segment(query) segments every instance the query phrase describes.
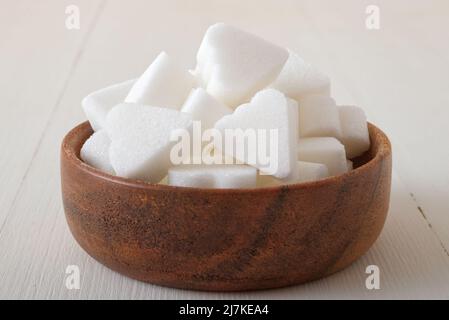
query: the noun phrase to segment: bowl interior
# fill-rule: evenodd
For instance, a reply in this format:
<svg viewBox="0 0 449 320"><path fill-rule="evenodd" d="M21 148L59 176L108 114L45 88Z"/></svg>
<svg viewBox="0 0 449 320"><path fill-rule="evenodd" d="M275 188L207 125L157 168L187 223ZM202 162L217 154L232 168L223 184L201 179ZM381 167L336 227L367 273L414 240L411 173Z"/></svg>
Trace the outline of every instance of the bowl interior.
<svg viewBox="0 0 449 320"><path fill-rule="evenodd" d="M185 187L181 187L150 183L140 180L124 178L108 174L93 167L83 162L80 157L80 151L84 143L94 132L87 120L71 130L66 136L62 144L62 152L64 152L66 157L72 161L83 170L102 179L110 180L112 182L134 186L141 188L155 188L180 190L184 189L189 190L195 189L210 192L241 192L267 190L277 189L282 186L263 187L243 189L208 189ZM378 128L369 122L368 125L371 143L370 149L362 155L352 159L355 169L342 175L329 177L321 180L288 185L289 188L296 187L304 187L318 184L329 183L334 180L346 175L355 173L361 170L366 170L382 157L391 152L391 146L389 141L385 134Z"/></svg>

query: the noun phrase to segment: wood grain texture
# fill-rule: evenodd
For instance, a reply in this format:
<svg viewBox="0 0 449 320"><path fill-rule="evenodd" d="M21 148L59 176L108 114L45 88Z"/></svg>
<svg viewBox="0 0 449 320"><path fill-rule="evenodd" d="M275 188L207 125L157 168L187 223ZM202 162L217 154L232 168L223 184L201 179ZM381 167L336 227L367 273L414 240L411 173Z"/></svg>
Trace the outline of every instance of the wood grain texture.
<svg viewBox="0 0 449 320"><path fill-rule="evenodd" d="M116 298L120 299L233 298L375 298L449 298L449 204L447 200L449 183L448 150L440 145L448 133L449 46L446 31L449 27L447 1L378 1L381 12L381 30L367 31L364 25L366 1L265 1L228 1L223 5L216 1L128 1L69 1L81 7L82 30L70 32L63 27L66 1L9 1L0 3L0 85L8 90L1 90L0 145L3 151L0 160L0 298ZM206 293L157 287L129 279L107 269L88 256L74 241L65 222L61 200L58 162L59 145L64 134L76 124L84 120L79 101L92 90L137 76L161 50L165 50L186 66L192 67L196 50L206 26L217 21L232 23L299 52L331 76L334 95L341 104L355 103L363 107L371 121L386 131L393 143L394 173L390 212L383 233L370 251L349 268L330 277L304 285L284 289L234 294ZM365 287L365 268L372 263L381 269L381 290L368 291ZM68 290L64 285L66 265L79 265L81 272L81 290Z"/></svg>

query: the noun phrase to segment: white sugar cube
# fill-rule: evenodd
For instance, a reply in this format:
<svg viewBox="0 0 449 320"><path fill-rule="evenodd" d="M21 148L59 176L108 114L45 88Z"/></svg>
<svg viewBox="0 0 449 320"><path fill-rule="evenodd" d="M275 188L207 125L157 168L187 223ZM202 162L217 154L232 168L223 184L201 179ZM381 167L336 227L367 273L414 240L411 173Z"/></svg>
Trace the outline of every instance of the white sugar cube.
<svg viewBox="0 0 449 320"><path fill-rule="evenodd" d="M279 75L270 86L284 93L291 98L300 102L306 95L315 94L330 96L330 81L328 77L317 69L312 65L306 62L298 55L292 52L289 52L289 57Z"/></svg>
<svg viewBox="0 0 449 320"><path fill-rule="evenodd" d="M195 86L195 78L189 71L182 68L170 57L165 52L161 52L158 56L133 86L124 102L142 104L179 110L193 87Z"/></svg>
<svg viewBox="0 0 449 320"><path fill-rule="evenodd" d="M323 137L330 136L339 139L341 136L341 131L339 113L335 102L332 98L320 95L308 95L303 98L299 105L299 133L301 138L312 137Z"/></svg>
<svg viewBox="0 0 449 320"><path fill-rule="evenodd" d="M91 166L110 174L115 174L114 170L111 165L109 157L109 148L111 142L106 131L101 129L100 131L94 132L86 141L82 147L80 152L80 156L83 161Z"/></svg>
<svg viewBox="0 0 449 320"><path fill-rule="evenodd" d="M294 184L304 182L314 181L319 180L325 178L329 176L329 171L326 165L321 163L317 163L301 161L297 161L297 169L296 174L290 176L289 178L280 180L280 184Z"/></svg>
<svg viewBox="0 0 449 320"><path fill-rule="evenodd" d="M203 130L209 129L214 127L215 123L224 116L233 112L233 110L228 107L214 98L210 95L202 88L198 88L193 90L181 109L181 111L191 114L194 120L201 121L201 125Z"/></svg>
<svg viewBox="0 0 449 320"><path fill-rule="evenodd" d="M107 117L106 126L107 131L111 139L110 156L111 163L117 175L124 177L137 179L155 183L159 182L167 173L168 169L171 165L170 156L171 147L176 143L169 140L174 130L179 129L191 130L192 122L191 115L174 110L165 108L153 107L145 105L137 105L122 104L113 108L109 113Z"/></svg>
<svg viewBox="0 0 449 320"><path fill-rule="evenodd" d="M196 73L201 79L202 84L210 94L225 104L233 108L243 103L248 102L253 95L273 82L280 72L288 57L288 51L256 36L231 26L220 23L212 26L207 30L197 54L197 62Z"/></svg>
<svg viewBox="0 0 449 320"><path fill-rule="evenodd" d="M107 114L114 106L123 102L134 84L136 80L130 80L113 85L94 92L85 97L82 101L82 106L86 116L90 123L94 131L98 131L104 128Z"/></svg>
<svg viewBox="0 0 449 320"><path fill-rule="evenodd" d="M348 171L349 171L353 170L354 166L353 167L353 162L351 160L347 160L347 165Z"/></svg>
<svg viewBox="0 0 449 320"><path fill-rule="evenodd" d="M226 145L217 144L215 148L222 152L233 157L242 162L253 166L278 178L286 178L296 170L297 163L296 154L296 148L298 137L298 110L296 102L286 98L284 94L274 89L267 89L257 93L253 98L250 103L239 106L233 114L225 116L216 123L214 127L221 131L225 141L227 135L234 134L233 144L237 148L230 148ZM267 159L261 159L261 154L267 155Z"/></svg>
<svg viewBox="0 0 449 320"><path fill-rule="evenodd" d="M338 106L342 133L341 138L342 143L345 145L346 152L349 159L359 156L369 149L370 145L370 141L366 117L363 109L355 106Z"/></svg>
<svg viewBox="0 0 449 320"><path fill-rule="evenodd" d="M347 172L347 161L344 146L336 139L332 137L316 137L312 138L304 138L299 140L298 147L298 159L301 161L320 163L326 165L329 171L329 175L338 175Z"/></svg>
<svg viewBox="0 0 449 320"><path fill-rule="evenodd" d="M189 69L188 71L191 75L193 77L194 83L193 81L193 86L194 88L201 87L202 85L201 78L197 75L196 70Z"/></svg>
<svg viewBox="0 0 449 320"><path fill-rule="evenodd" d="M298 172L299 182L315 181L318 180L325 178L329 176L329 171L326 165L325 164L317 163L310 162L298 161Z"/></svg>
<svg viewBox="0 0 449 320"><path fill-rule="evenodd" d="M256 185L257 173L257 169L244 165L183 165L170 168L168 175L168 184L175 186L206 188L254 188Z"/></svg>
<svg viewBox="0 0 449 320"><path fill-rule="evenodd" d="M287 179L277 179L272 176L266 175L258 175L257 182L257 187L270 187L305 182L314 181L318 180L323 179L329 176L329 171L326 165L319 163L307 162L301 161L297 161L297 173L289 176Z"/></svg>

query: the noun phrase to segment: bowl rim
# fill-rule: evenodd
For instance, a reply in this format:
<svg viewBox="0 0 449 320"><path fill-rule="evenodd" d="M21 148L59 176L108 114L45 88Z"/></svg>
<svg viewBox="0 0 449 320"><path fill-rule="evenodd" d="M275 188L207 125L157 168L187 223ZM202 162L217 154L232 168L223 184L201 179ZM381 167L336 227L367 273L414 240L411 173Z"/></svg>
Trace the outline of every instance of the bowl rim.
<svg viewBox="0 0 449 320"><path fill-rule="evenodd" d="M328 185L351 176L363 174L369 170L391 153L391 143L385 133L372 123L368 122L368 126L370 134L370 141L374 135L381 140L373 158L355 169L339 175L329 177L315 181L302 182L298 183L275 186L248 188L204 188L192 187L174 186L155 183L150 183L142 180L126 178L113 175L102 171L85 163L79 156L79 150L77 151L71 141L80 130L84 130L88 127L92 130L89 121L85 121L71 129L64 137L61 146L61 159L64 158L79 170L92 176L110 183L151 191L193 192L205 192L214 194L233 193L260 193L280 191L286 189L304 189L315 188Z"/></svg>

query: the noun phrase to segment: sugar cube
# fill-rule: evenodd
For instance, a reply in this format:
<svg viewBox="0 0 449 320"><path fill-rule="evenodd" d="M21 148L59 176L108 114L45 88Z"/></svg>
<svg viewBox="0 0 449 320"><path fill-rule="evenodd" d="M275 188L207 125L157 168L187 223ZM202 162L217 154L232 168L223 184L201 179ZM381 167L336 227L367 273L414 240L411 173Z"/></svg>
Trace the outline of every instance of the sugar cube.
<svg viewBox="0 0 449 320"><path fill-rule="evenodd" d="M283 179L279 180L281 184L294 184L304 182L314 181L319 180L325 178L329 176L329 172L327 166L323 164L319 163L308 162L302 161L297 161L297 167L296 174L290 175L287 179Z"/></svg>
<svg viewBox="0 0 449 320"><path fill-rule="evenodd" d="M228 107L214 98L210 95L202 88L198 88L193 90L184 104L181 109L181 111L191 114L194 120L201 121L201 125L203 130L209 129L214 127L215 123L224 116L233 112L233 110Z"/></svg>
<svg viewBox="0 0 449 320"><path fill-rule="evenodd" d="M117 175L128 178L138 179L154 183L159 182L167 173L168 169L171 165L170 156L170 151L175 142L170 141L170 136L174 130L180 129L191 130L192 122L191 115L174 110L165 108L153 107L145 105L138 105L120 104L112 109L107 116L106 127L108 134L111 139L110 154L111 163Z"/></svg>
<svg viewBox="0 0 449 320"><path fill-rule="evenodd" d="M298 139L298 109L295 100L287 99L284 94L274 89L266 89L257 93L252 99L250 103L239 106L232 115L227 115L215 123L215 128L220 130L225 137L231 132L235 135L233 141L233 145L238 147L236 149L228 150L227 146L218 144L216 148L222 152L231 156L244 163L252 165L265 172L273 175L278 178L286 178L291 174L295 172L297 164L296 153L296 147ZM266 164L262 163L260 156L261 154L268 155L268 160ZM266 138L265 143L259 143L263 134ZM242 136L243 131L246 135L244 140L235 137ZM257 138L252 139L253 143L250 143L251 134ZM272 142L272 137L275 137Z"/></svg>
<svg viewBox="0 0 449 320"><path fill-rule="evenodd" d="M170 57L165 52L161 52L158 56L138 80L131 89L124 102L142 104L179 110L187 97L189 93L194 86L196 81L194 77L189 71L182 68Z"/></svg>
<svg viewBox="0 0 449 320"><path fill-rule="evenodd" d="M233 108L243 103L248 102L255 93L269 85L277 77L288 57L288 51L256 36L223 23L219 23L209 27L204 37L197 54L197 62L196 73L201 79L202 84L210 94L225 104Z"/></svg>
<svg viewBox="0 0 449 320"><path fill-rule="evenodd" d="M331 176L341 174L348 171L344 146L336 139L332 137L314 137L312 138L304 138L299 140L298 147L298 159L301 161L320 163L326 165Z"/></svg>
<svg viewBox="0 0 449 320"><path fill-rule="evenodd" d="M123 103L126 97L136 80L130 80L98 90L85 97L82 101L82 106L86 116L90 123L94 131L98 131L104 128L107 114L114 106L120 103Z"/></svg>
<svg viewBox="0 0 449 320"><path fill-rule="evenodd" d="M352 161L351 160L347 160L347 165L348 171L350 171L354 169L354 165Z"/></svg>
<svg viewBox="0 0 449 320"><path fill-rule="evenodd" d="M367 120L363 110L354 106L337 106L331 95L329 78L297 54L235 27L220 23L208 27L197 53L195 70L185 69L163 51L137 80L130 80L93 92L83 99L82 106L94 132L81 148L80 158L88 164L106 172L120 176L155 183L206 188L249 188L257 186L277 186L317 180L352 170L355 164L350 160L361 155L369 149L370 141Z"/></svg>
<svg viewBox="0 0 449 320"><path fill-rule="evenodd" d="M345 146L346 152L349 159L359 156L369 149L370 145L370 141L366 117L363 109L355 106L339 106L338 108L342 132L341 139L342 142Z"/></svg>
<svg viewBox="0 0 449 320"><path fill-rule="evenodd" d="M80 156L83 161L91 166L110 174L115 174L114 170L112 167L109 157L109 148L111 142L106 131L101 129L100 131L94 132L86 141L82 147L80 152Z"/></svg>
<svg viewBox="0 0 449 320"><path fill-rule="evenodd" d="M170 185L187 187L208 188L251 188L256 187L257 169L244 165L234 165L182 165L173 167L169 169L168 178L168 184Z"/></svg>
<svg viewBox="0 0 449 320"><path fill-rule="evenodd" d="M323 137L330 136L339 139L341 136L341 131L339 113L336 105L334 99L321 95L306 95L299 104L299 134L301 138L312 137Z"/></svg>
<svg viewBox="0 0 449 320"><path fill-rule="evenodd" d="M293 52L289 51L289 57L280 73L276 79L270 86L284 93L291 98L300 102L306 95L315 94L330 96L330 81L328 77L309 63L305 62L300 56Z"/></svg>
<svg viewBox="0 0 449 320"><path fill-rule="evenodd" d="M302 161L298 161L298 174L299 182L314 181L319 180L325 178L329 176L329 171L326 165L325 164L309 162Z"/></svg>
<svg viewBox="0 0 449 320"><path fill-rule="evenodd" d="M266 175L258 175L257 182L257 187L270 187L283 185L290 184L294 184L304 182L320 180L329 176L329 172L327 166L323 164L319 163L308 162L302 161L297 161L297 170L296 174L292 174L286 179L277 179L272 176Z"/></svg>

